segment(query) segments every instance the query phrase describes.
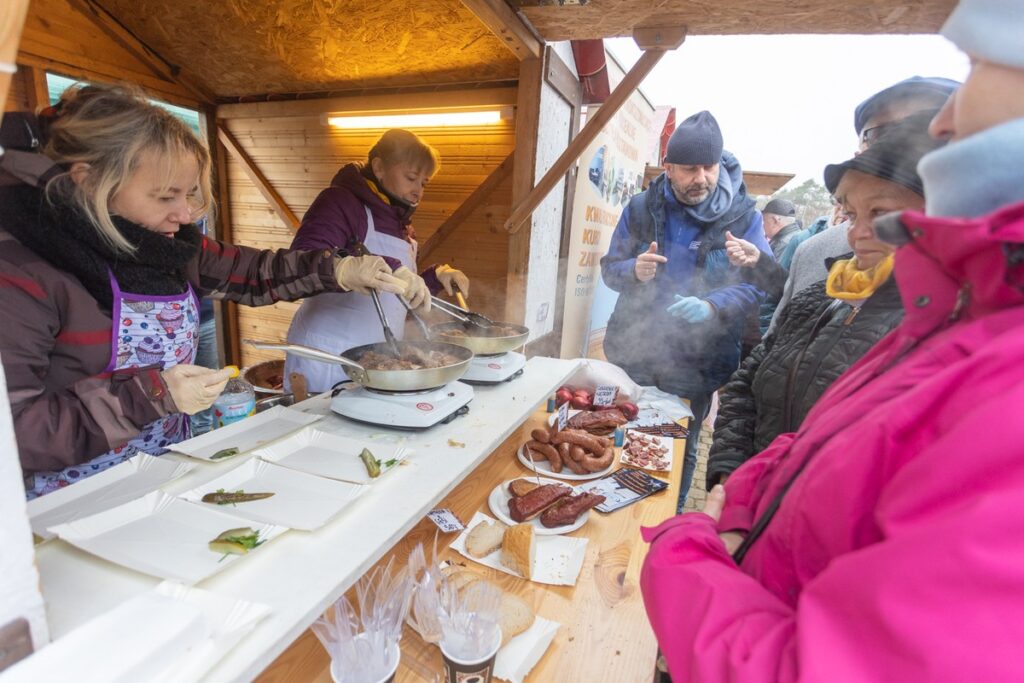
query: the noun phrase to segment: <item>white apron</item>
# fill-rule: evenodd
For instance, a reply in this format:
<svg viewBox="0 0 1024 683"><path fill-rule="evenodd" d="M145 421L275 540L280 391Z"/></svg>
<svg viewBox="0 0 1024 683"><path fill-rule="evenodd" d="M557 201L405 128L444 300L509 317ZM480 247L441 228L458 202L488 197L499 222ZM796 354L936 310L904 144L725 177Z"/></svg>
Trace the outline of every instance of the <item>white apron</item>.
<svg viewBox="0 0 1024 683"><path fill-rule="evenodd" d="M361 345L384 341L384 333L371 296L352 292L323 293L305 300L294 317L288 332L288 342L305 345L336 354ZM298 357L288 353L285 363L284 378L286 390L290 390L290 373L299 372L305 376L310 393L328 392L335 384L348 379L343 366ZM371 254L395 258L412 271L416 272L414 245L403 239L377 232L370 209L366 206L367 230L364 245ZM395 336L400 340L403 336L406 310L396 294L380 292L381 305Z"/></svg>

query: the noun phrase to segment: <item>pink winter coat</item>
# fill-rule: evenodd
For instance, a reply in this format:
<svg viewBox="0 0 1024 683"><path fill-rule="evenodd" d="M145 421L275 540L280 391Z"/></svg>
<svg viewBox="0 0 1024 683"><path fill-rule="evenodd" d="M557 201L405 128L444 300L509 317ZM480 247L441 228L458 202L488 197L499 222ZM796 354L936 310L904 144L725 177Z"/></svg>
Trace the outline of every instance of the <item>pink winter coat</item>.
<svg viewBox="0 0 1024 683"><path fill-rule="evenodd" d="M675 683L789 681L840 683L851 681L1024 681L1024 258L1024 203L977 220L936 219L909 212L901 217L914 239L897 252L895 273L907 311L904 322L831 386L795 434L784 434L734 473L726 485L726 504L719 525L702 512L677 516L643 533L651 545L640 580L649 617ZM801 468L765 532L737 568L716 532L749 529Z"/></svg>

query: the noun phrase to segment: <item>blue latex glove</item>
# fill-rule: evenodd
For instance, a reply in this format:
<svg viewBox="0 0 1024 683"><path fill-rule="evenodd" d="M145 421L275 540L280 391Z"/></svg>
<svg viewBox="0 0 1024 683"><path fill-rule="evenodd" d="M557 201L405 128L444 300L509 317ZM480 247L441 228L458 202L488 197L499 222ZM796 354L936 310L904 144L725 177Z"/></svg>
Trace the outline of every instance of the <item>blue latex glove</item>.
<svg viewBox="0 0 1024 683"><path fill-rule="evenodd" d="M676 317L679 317L688 322L693 323L705 322L711 318L713 313L713 308L709 303L699 298L690 296L675 295L676 302L667 308L667 312Z"/></svg>

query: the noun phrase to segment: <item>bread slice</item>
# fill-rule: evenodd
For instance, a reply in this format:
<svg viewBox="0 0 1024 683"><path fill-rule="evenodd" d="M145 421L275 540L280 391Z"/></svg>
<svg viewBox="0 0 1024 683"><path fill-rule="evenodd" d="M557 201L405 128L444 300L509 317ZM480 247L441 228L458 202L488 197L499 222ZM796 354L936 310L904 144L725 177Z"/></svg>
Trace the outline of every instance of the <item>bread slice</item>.
<svg viewBox="0 0 1024 683"><path fill-rule="evenodd" d="M533 524L523 523L508 528L504 535L504 540L501 546L502 550L501 557L502 564L526 579L531 578L535 555L535 541Z"/></svg>
<svg viewBox="0 0 1024 683"><path fill-rule="evenodd" d="M466 550L474 558L482 558L501 548L508 527L503 523L496 521L492 523L484 521L472 528L466 538Z"/></svg>
<svg viewBox="0 0 1024 683"><path fill-rule="evenodd" d="M508 488L510 495L514 497L520 497L539 487L539 483L525 479L516 479L509 483Z"/></svg>
<svg viewBox="0 0 1024 683"><path fill-rule="evenodd" d="M528 604L516 596L505 592L502 596L499 617L500 626L502 633L502 645L507 644L509 640L529 629L535 621L535 614Z"/></svg>

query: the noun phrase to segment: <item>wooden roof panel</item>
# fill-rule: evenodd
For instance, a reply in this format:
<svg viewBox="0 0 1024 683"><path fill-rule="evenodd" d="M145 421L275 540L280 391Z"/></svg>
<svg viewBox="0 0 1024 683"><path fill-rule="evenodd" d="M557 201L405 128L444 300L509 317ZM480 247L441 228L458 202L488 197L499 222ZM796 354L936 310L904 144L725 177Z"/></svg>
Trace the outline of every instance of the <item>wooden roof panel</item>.
<svg viewBox="0 0 1024 683"><path fill-rule="evenodd" d="M184 67L203 85L220 97L250 96L271 93L294 93L513 79L518 75L518 60L459 0L278 0L98 0L100 4L146 44L170 62Z"/></svg>
<svg viewBox="0 0 1024 683"><path fill-rule="evenodd" d="M837 0L589 0L584 4L557 5L550 0L512 0L545 40L589 39L631 35L634 27L687 26L689 35L704 34L913 33L932 33L938 30L955 5L957 0L863 0L859 2L844 2Z"/></svg>

